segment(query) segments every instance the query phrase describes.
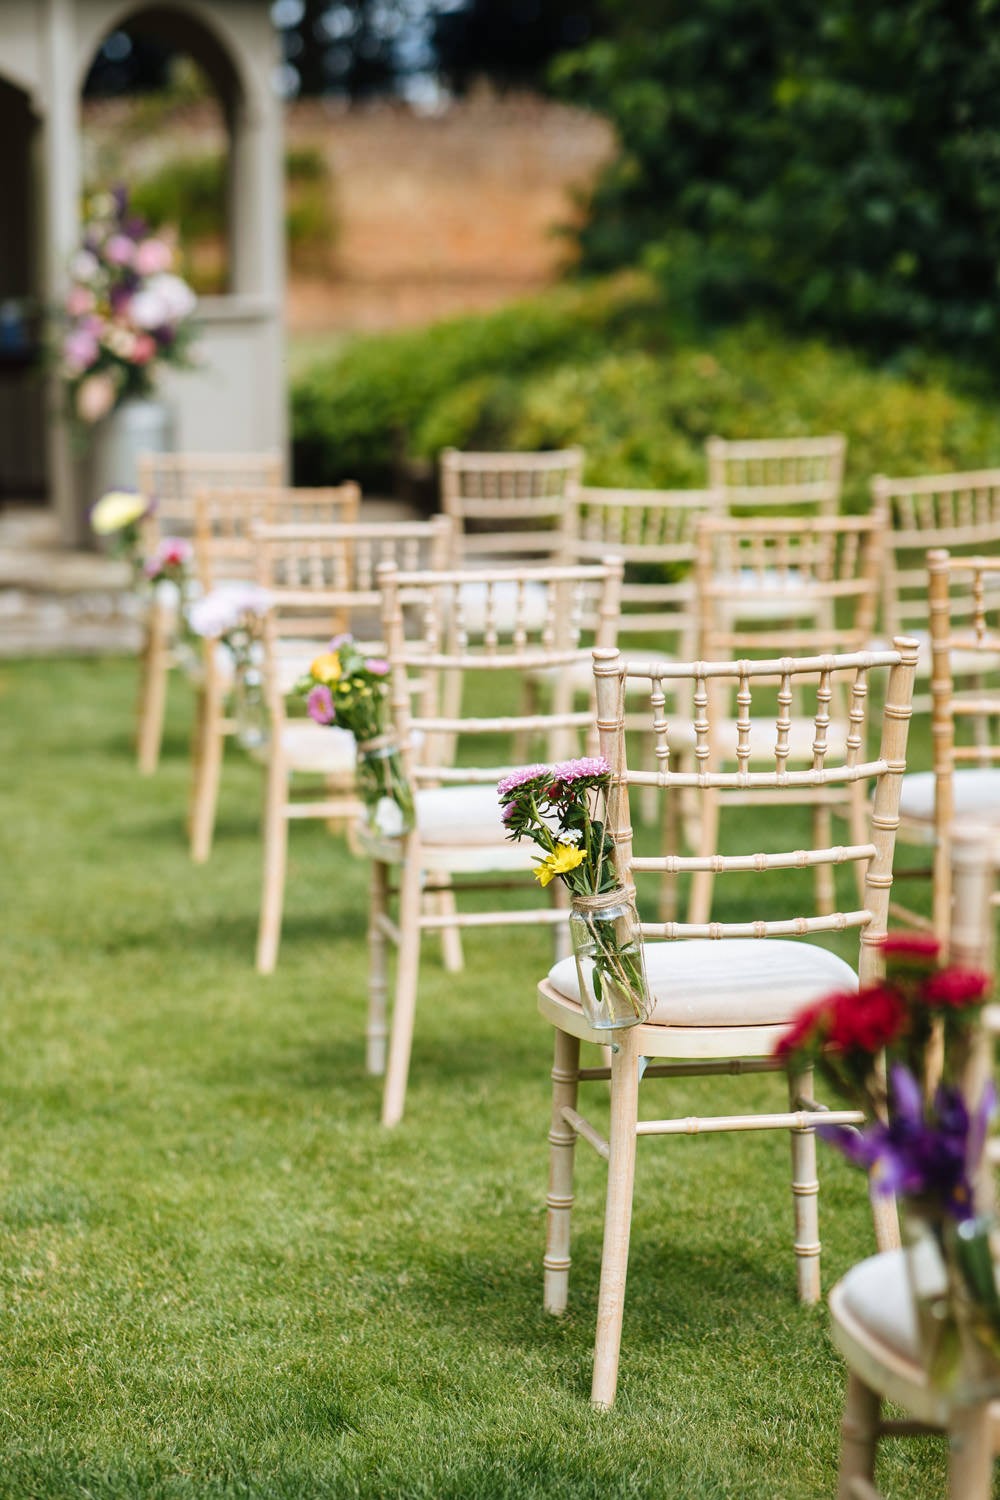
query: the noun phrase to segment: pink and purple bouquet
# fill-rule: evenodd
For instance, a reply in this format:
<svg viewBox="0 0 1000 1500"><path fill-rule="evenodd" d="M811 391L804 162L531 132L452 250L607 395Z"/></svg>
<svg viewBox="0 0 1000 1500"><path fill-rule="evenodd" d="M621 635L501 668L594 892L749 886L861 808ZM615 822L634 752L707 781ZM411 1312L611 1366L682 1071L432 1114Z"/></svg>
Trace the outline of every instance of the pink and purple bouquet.
<svg viewBox="0 0 1000 1500"><path fill-rule="evenodd" d="M536 765L520 768L503 777L498 784L502 820L509 838L516 842L527 837L544 852L532 872L543 888L559 877L575 895L594 896L613 890L618 882L613 856L613 845L603 820L594 816L595 793L605 797L610 783L610 768L604 757L584 757L550 766Z"/></svg>
<svg viewBox="0 0 1000 1500"><path fill-rule="evenodd" d="M163 582L173 583L183 592L188 581L193 554L192 544L184 538L168 536L160 539L154 552L144 560L143 574L146 581L153 585Z"/></svg>
<svg viewBox="0 0 1000 1500"><path fill-rule="evenodd" d="M69 392L73 414L86 427L102 420L126 397L151 395L158 369L163 363L189 364L196 296L186 282L172 271L174 253L166 238L150 233L144 221L130 214L124 189L94 200L81 245L71 263L71 285L65 301L65 326L61 342L59 364Z"/></svg>

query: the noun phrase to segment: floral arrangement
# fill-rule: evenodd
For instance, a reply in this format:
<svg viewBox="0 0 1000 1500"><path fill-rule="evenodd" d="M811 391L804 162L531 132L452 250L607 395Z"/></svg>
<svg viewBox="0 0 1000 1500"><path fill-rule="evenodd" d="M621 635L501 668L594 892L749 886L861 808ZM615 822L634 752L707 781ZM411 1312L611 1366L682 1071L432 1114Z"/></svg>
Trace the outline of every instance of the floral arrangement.
<svg viewBox="0 0 1000 1500"><path fill-rule="evenodd" d="M125 491L108 491L91 508L89 519L94 534L107 539L112 555L128 559L135 572L139 570L141 557L142 523L152 512L154 504L137 492Z"/></svg>
<svg viewBox="0 0 1000 1500"><path fill-rule="evenodd" d="M534 862L533 876L543 888L559 878L574 895L571 931L578 968L581 999L595 1027L629 1026L647 1018L650 1006L635 909L630 897L621 890L614 860L614 845L603 818L596 816L597 804L605 805L611 780L610 767L604 757L584 757L551 765L536 764L513 771L499 780L500 817L510 840L531 839L543 853Z"/></svg>
<svg viewBox="0 0 1000 1500"><path fill-rule="evenodd" d="M193 335L192 319L197 297L184 280L172 272L174 252L165 238L150 234L144 221L129 214L125 190L95 199L80 247L71 263L72 282L65 301L66 326L60 347L60 369L66 380L74 416L87 427L103 419L126 397L151 394L158 368L162 363L187 364Z"/></svg>
<svg viewBox="0 0 1000 1500"><path fill-rule="evenodd" d="M357 782L372 833L386 837L398 837L414 828L414 801L395 740L384 725L390 666L385 659L368 655L350 634L334 637L327 651L313 660L308 675L297 684L295 694L305 700L307 713L315 723L326 726L335 725L353 734L358 748Z"/></svg>
<svg viewBox="0 0 1000 1500"><path fill-rule="evenodd" d="M899 935L886 940L886 978L855 992L834 992L801 1012L778 1044L775 1054L787 1063L813 1065L871 1112L874 1121L862 1129L817 1125L817 1134L841 1150L848 1160L869 1170L875 1191L899 1197L911 1240L922 1238L933 1246L932 1270L928 1281L926 1253L919 1260L921 1280L913 1286L931 1373L944 1384L956 1378L963 1328L972 1330L979 1345L1000 1361L1000 1300L994 1278L988 1222L978 1214L974 1186L996 1097L990 1083L971 1104L965 1092L979 1011L991 987L988 975L958 966L939 966L939 944L932 938Z"/></svg>
<svg viewBox="0 0 1000 1500"><path fill-rule="evenodd" d="M193 552L192 546L185 538L165 537L159 541L155 550L143 563L144 578L152 585L162 582L171 582L184 592L189 576Z"/></svg>
<svg viewBox="0 0 1000 1500"><path fill-rule="evenodd" d="M268 590L255 584L234 582L212 590L187 605L185 617L188 631L203 639L220 641L228 650L234 662L234 714L236 739L247 750L257 749L266 742L268 735L268 720L257 650L261 620L271 607L271 596Z"/></svg>

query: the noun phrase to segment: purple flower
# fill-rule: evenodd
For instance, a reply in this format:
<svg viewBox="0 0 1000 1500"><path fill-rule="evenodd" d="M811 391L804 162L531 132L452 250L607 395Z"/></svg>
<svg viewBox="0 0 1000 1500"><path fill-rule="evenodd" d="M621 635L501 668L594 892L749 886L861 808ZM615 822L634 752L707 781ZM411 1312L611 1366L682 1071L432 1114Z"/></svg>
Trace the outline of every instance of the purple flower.
<svg viewBox="0 0 1000 1500"><path fill-rule="evenodd" d="M503 824L508 824L518 811L516 802L508 802L501 810L500 817Z"/></svg>
<svg viewBox="0 0 1000 1500"><path fill-rule="evenodd" d="M601 778L610 775L610 765L602 755L597 757L584 757L560 763L552 768L552 781L566 784L570 784L577 781Z"/></svg>
<svg viewBox="0 0 1000 1500"><path fill-rule="evenodd" d="M332 652L338 651L342 646L353 641L353 637L348 633L341 633L336 636L330 641L328 650Z"/></svg>
<svg viewBox="0 0 1000 1500"><path fill-rule="evenodd" d="M316 724L327 725L332 723L335 717L335 712L332 694L328 686L320 684L315 686L308 695L307 702L307 712Z"/></svg>
<svg viewBox="0 0 1000 1500"><path fill-rule="evenodd" d="M547 778L551 776L550 768L543 764L536 764L531 766L523 767L509 773L500 779L497 789L499 797L505 800L518 788L543 776Z"/></svg>
<svg viewBox="0 0 1000 1500"><path fill-rule="evenodd" d="M379 658L368 658L365 662L365 666L368 671L375 675L386 675L389 671L389 663L385 659Z"/></svg>
<svg viewBox="0 0 1000 1500"><path fill-rule="evenodd" d="M928 1200L960 1223L975 1214L971 1180L982 1152L987 1123L995 1103L993 1091L986 1089L971 1119L961 1092L943 1085L937 1089L928 1119L919 1083L905 1067L897 1064L891 1069L892 1109L889 1124L877 1123L858 1133L838 1127L818 1127L818 1132L856 1164L872 1169L876 1190L883 1194Z"/></svg>

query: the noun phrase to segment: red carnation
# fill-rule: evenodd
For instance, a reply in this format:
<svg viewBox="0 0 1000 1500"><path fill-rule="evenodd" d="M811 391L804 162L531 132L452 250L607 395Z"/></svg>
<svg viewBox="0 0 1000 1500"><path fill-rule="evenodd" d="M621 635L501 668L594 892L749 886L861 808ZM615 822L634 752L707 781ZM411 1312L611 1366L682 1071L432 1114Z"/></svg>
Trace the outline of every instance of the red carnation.
<svg viewBox="0 0 1000 1500"><path fill-rule="evenodd" d="M806 1007L794 1017L788 1029L779 1040L774 1049L774 1056L785 1060L791 1055L823 1040L826 1027L821 1024L828 1015L833 997L826 997Z"/></svg>
<svg viewBox="0 0 1000 1500"><path fill-rule="evenodd" d="M887 936L883 946L883 951L886 957L894 956L903 959L911 958L931 961L936 959L940 951L940 942L933 935L914 933L895 933Z"/></svg>
<svg viewBox="0 0 1000 1500"><path fill-rule="evenodd" d="M930 976L924 986L923 997L928 1005L959 1009L971 1005L981 1003L990 986L989 976L979 971L954 967L949 967Z"/></svg>
<svg viewBox="0 0 1000 1500"><path fill-rule="evenodd" d="M837 997L830 1026L829 1043L840 1052L859 1051L870 1054L875 1054L898 1037L905 1027L906 1012L902 999L897 990L887 985L875 985L860 990L855 994L846 993Z"/></svg>

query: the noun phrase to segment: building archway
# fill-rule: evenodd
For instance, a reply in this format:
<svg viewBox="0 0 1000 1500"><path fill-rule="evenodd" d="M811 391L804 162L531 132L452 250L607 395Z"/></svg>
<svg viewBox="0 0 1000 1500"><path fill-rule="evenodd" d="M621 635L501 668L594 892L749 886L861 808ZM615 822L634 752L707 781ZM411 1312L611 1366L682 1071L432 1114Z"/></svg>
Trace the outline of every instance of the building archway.
<svg viewBox="0 0 1000 1500"><path fill-rule="evenodd" d="M43 390L39 372L41 303L44 295L39 266L36 180L39 124L29 93L0 74L0 139L5 143L0 164L0 201L5 206L0 218L0 498L42 499L46 492L43 423Z"/></svg>

